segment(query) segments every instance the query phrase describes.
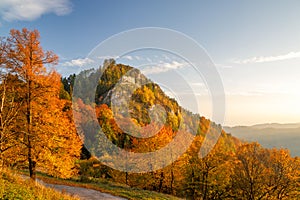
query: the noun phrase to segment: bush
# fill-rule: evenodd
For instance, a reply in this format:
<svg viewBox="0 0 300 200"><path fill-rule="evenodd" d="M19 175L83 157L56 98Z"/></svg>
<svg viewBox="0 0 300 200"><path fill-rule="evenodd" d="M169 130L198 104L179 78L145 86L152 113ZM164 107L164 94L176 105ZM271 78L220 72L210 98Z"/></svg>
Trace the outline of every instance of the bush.
<svg viewBox="0 0 300 200"><path fill-rule="evenodd" d="M91 158L88 160L83 160L79 162L80 168L79 174L80 174L83 183L84 182L89 181L89 177L96 178L108 178L108 179L112 177L110 174L111 174L111 170L110 168L106 166L101 164L96 158Z"/></svg>

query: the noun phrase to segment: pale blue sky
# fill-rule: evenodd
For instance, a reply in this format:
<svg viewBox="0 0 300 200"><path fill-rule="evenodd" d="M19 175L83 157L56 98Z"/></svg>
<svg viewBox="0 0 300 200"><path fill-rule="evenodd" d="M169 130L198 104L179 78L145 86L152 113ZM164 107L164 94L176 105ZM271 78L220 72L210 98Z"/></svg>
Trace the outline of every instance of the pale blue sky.
<svg viewBox="0 0 300 200"><path fill-rule="evenodd" d="M183 33L191 37L204 47L216 65L223 81L226 97L226 118L224 124L229 125L235 125L242 124L247 125L266 122L300 122L300 69L300 1L234 1L158 1L123 1L119 0L105 1L93 0L87 1L73 0L28 0L24 1L20 0L0 0L0 36L7 36L11 28L20 29L24 27L31 29L38 29L41 34L43 48L52 50L60 56L60 63L57 70L63 74L67 74L73 71L77 65L84 63L87 55L94 47L104 40L113 35L129 29L145 27L160 27L172 29ZM211 111L205 109L198 112L208 116ZM209 99L203 98L204 105L209 104Z"/></svg>

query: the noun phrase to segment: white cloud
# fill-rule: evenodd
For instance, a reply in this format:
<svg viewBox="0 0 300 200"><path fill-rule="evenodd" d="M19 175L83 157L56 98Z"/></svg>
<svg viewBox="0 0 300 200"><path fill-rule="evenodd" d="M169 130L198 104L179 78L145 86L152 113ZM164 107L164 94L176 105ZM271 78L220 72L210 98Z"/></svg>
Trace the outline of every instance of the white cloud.
<svg viewBox="0 0 300 200"><path fill-rule="evenodd" d="M269 62L285 60L296 58L300 58L300 52L291 52L283 55L273 56L264 56L256 57L240 60L233 60L234 63L239 64L259 63Z"/></svg>
<svg viewBox="0 0 300 200"><path fill-rule="evenodd" d="M100 60L113 59L119 59L119 56L115 55L110 55L112 56L106 55L108 56L99 56L96 58Z"/></svg>
<svg viewBox="0 0 300 200"><path fill-rule="evenodd" d="M0 14L1 18L7 21L19 20L30 21L34 20L40 17L44 14L53 13L59 16L68 14L72 11L72 7L70 1L71 0L1 0L0 3Z"/></svg>
<svg viewBox="0 0 300 200"><path fill-rule="evenodd" d="M74 66L82 67L88 64L90 64L94 62L92 59L86 58L83 59L81 58L77 59L73 59L73 60L62 63L61 66L71 67Z"/></svg>
<svg viewBox="0 0 300 200"><path fill-rule="evenodd" d="M133 60L133 57L128 55L129 56L127 56L122 57L128 60Z"/></svg>
<svg viewBox="0 0 300 200"><path fill-rule="evenodd" d="M179 62L175 61L170 62L172 63L163 63L161 66L165 68L171 69L175 69L180 68L186 64L184 63Z"/></svg>
<svg viewBox="0 0 300 200"><path fill-rule="evenodd" d="M139 56L134 56L136 60L141 60L143 59Z"/></svg>
<svg viewBox="0 0 300 200"><path fill-rule="evenodd" d="M176 62L178 61L174 61L170 62L161 62L150 67L147 67L141 70L145 75L150 74L156 74L166 72L170 70L178 69L183 67L187 64L186 63Z"/></svg>

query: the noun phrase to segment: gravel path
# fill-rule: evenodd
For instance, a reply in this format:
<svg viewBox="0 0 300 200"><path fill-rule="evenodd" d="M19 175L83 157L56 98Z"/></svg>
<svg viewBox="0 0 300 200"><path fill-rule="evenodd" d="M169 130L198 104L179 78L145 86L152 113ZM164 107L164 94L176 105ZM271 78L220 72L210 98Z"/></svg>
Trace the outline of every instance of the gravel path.
<svg viewBox="0 0 300 200"><path fill-rule="evenodd" d="M96 190L78 187L69 186L65 185L52 184L46 183L39 179L36 180L36 181L41 184L47 187L49 187L61 192L67 193L78 197L82 200L127 200L124 198L118 197L105 193L100 192ZM29 179L29 177L24 175L19 175L24 179Z"/></svg>
<svg viewBox="0 0 300 200"><path fill-rule="evenodd" d="M92 189L88 189L79 187L77 187L62 185L50 184L42 182L42 184L46 186L46 187L50 187L56 190L67 193L72 195L76 195L78 197L83 200L106 200L125 200L124 198L113 196L109 194L103 193L100 192ZM41 182L40 179L39 182Z"/></svg>

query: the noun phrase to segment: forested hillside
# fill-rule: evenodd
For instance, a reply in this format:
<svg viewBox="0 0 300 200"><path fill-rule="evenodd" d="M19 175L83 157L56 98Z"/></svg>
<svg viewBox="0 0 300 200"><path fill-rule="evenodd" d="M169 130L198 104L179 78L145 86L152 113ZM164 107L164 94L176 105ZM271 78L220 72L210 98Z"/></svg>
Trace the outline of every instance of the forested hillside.
<svg viewBox="0 0 300 200"><path fill-rule="evenodd" d="M223 131L212 151L204 158L199 157L199 151L206 135L220 130L221 126L198 114L194 114L184 109L174 100L165 95L158 85L152 82L131 66L118 64L113 60L108 60L100 69L81 72L76 87L78 94L73 106L75 109L74 116L80 118L79 130L84 131L85 143L93 155L97 154L97 146L92 142L98 140L99 134L94 132L99 123L107 138L115 145L128 151L139 153L148 152L154 152L164 147L173 140L180 130L180 125L183 119L187 130L195 136L193 141L187 150L173 163L161 169L144 173L133 173L118 171L101 164L95 157L81 162L80 175L87 177L100 177L123 183L135 187L162 192L192 199L268 199L272 198L287 199L296 198L299 190L299 183L297 177L299 173L299 162L297 158L291 158L287 151L274 149L270 150L262 148L258 143L243 144L237 139ZM134 91L129 104L130 117L137 127L145 127L151 130L157 130L155 126L151 126L151 115L149 111L153 105L159 104L166 112L165 116L156 116L156 118L165 120L163 127L154 135L148 138L134 137L121 129L116 121L118 117L123 119L122 127L127 127L126 117L114 115L113 110L118 109L122 106L121 97L116 101L119 105L113 105L114 99L113 90L122 78L127 83L126 87L122 87L123 94L129 94L130 83L133 83L139 87ZM75 75L63 79L64 86L66 91L72 91ZM91 99L84 93L93 91L89 81L98 81L95 95L90 95L95 99ZM92 112L96 112L97 122L91 118ZM164 155L166 159L174 154L172 153ZM148 163L138 163L137 165L146 166ZM109 160L109 155L100 155ZM186 138L182 137L182 144ZM80 107L80 112L75 112ZM126 77L129 72L130 78Z"/></svg>

